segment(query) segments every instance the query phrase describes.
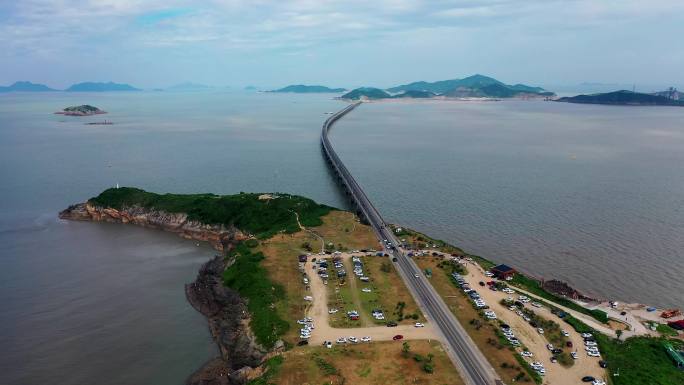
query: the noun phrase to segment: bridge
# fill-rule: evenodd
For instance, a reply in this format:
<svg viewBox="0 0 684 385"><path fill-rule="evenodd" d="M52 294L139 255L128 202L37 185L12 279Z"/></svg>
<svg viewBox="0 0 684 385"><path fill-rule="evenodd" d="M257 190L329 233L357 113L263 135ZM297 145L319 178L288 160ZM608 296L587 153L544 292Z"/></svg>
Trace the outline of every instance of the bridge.
<svg viewBox="0 0 684 385"><path fill-rule="evenodd" d="M362 221L370 225L383 244L390 242L397 247L388 250L396 260L395 267L428 320L434 325L435 329L441 336L448 354L468 385L487 385L502 384L494 370L486 359L449 309L446 304L423 275L413 260L405 255L393 233L383 220L379 212L372 204L364 192L335 152L328 138L329 131L335 122L359 106L362 103L354 103L330 116L322 126L321 143L323 153L345 192L349 197Z"/></svg>

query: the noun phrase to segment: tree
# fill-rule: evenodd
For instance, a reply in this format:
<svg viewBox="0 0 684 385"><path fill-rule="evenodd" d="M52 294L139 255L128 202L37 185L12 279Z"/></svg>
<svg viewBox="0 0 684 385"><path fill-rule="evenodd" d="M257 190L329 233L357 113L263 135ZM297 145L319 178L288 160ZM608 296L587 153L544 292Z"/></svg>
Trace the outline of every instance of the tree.
<svg viewBox="0 0 684 385"><path fill-rule="evenodd" d="M312 251L312 248L310 243L309 242L305 242L300 246L304 249L310 252Z"/></svg>
<svg viewBox="0 0 684 385"><path fill-rule="evenodd" d="M435 356L431 353L428 353L427 357L428 361L429 362L431 363L434 357Z"/></svg>
<svg viewBox="0 0 684 385"><path fill-rule="evenodd" d="M408 357L410 350L410 346L408 342L403 342L402 348L402 352L404 357Z"/></svg>
<svg viewBox="0 0 684 385"><path fill-rule="evenodd" d="M620 338L623 333L623 331L621 330L617 330L616 333L618 339L620 339Z"/></svg>

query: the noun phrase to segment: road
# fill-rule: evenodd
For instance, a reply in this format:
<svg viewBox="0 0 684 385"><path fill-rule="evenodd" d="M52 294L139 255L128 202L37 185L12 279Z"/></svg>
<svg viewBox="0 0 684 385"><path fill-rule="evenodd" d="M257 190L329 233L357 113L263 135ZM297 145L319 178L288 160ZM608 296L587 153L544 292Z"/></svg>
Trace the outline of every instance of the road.
<svg viewBox="0 0 684 385"><path fill-rule="evenodd" d="M426 317L434 326L436 333L441 336L447 352L468 385L492 385L501 383L492 367L431 285L411 258L407 257L401 247L389 251L397 261L394 265ZM356 103L348 106L329 117L323 125L321 137L321 144L328 161L339 178L342 185L350 196L360 214L374 230L381 241L388 241L395 245L399 244L393 233L346 167L335 152L328 138L329 130L335 122L354 109L358 107L360 103Z"/></svg>

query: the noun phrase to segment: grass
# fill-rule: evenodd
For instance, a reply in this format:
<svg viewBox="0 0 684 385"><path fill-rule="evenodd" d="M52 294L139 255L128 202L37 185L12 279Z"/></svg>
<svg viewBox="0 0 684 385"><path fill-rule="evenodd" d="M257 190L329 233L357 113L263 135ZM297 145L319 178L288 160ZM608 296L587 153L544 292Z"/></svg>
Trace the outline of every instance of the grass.
<svg viewBox="0 0 684 385"><path fill-rule="evenodd" d="M266 360L263 365L264 373L261 377L248 381L246 385L270 385L275 384L270 381L273 377L277 376L283 364L284 359L282 355L277 355Z"/></svg>
<svg viewBox="0 0 684 385"><path fill-rule="evenodd" d="M676 337L678 334L677 330L673 329L673 328L666 324L662 324L658 323L655 330L662 334L660 335L671 337Z"/></svg>
<svg viewBox="0 0 684 385"><path fill-rule="evenodd" d="M188 215L188 219L198 221L205 224L234 226L243 231L248 232L262 239L267 238L279 232L292 233L300 231L294 212L297 213L303 226L312 227L323 225L321 217L331 212L333 208L315 203L313 200L289 194L278 194L272 199L259 199L261 194L249 193L242 193L234 195L194 194L157 194L134 188L125 187L106 190L88 201L93 205L118 209L140 207L172 213L184 213Z"/></svg>
<svg viewBox="0 0 684 385"><path fill-rule="evenodd" d="M256 337L257 342L268 348L273 347L275 343L290 327L289 323L280 317L274 305L279 301L285 298L285 291L281 285L271 281L266 271L259 263L265 258L262 253L251 249L243 243L239 243L230 253L229 258L234 258L234 262L224 273L224 284L239 293L241 297L247 301L247 306L251 316L250 326Z"/></svg>
<svg viewBox="0 0 684 385"><path fill-rule="evenodd" d="M637 337L632 337L624 341L611 338L600 333L593 331L590 327L573 317L568 315L564 320L579 332L592 332L596 339L603 358L608 364L609 375L613 385L667 385L684 384L684 371L677 369L662 344L667 341L674 346L683 347L684 343L677 340L669 340L663 337L659 338L641 336ZM619 376L613 375L619 372Z"/></svg>
<svg viewBox="0 0 684 385"><path fill-rule="evenodd" d="M485 320L480 313L473 306L466 296L455 284L450 275L451 271L447 265L442 264L443 268L437 267L442 260L438 258L428 257L417 257L416 261L421 269L430 268L434 271L431 283L475 343L494 368L504 383L527 383L532 384L536 379L518 361L518 356L513 348L502 338L497 325Z"/></svg>
<svg viewBox="0 0 684 385"><path fill-rule="evenodd" d="M327 247L331 247L331 251L339 250L340 251L368 249L374 248L377 249L380 247L376 235L369 226L361 224L353 213L344 211L332 211L321 218L322 223L309 229L324 238ZM318 246L313 250L320 251L320 241L314 245ZM332 242L332 246L328 245Z"/></svg>
<svg viewBox="0 0 684 385"><path fill-rule="evenodd" d="M394 225L390 225L395 235L398 239L402 239L414 249L438 249L443 252L461 255L463 254L463 250L444 241L432 238L426 235L410 229L401 227ZM431 247L434 245L438 246L435 248ZM400 227L401 231L397 232Z"/></svg>
<svg viewBox="0 0 684 385"><path fill-rule="evenodd" d="M608 323L608 318L605 312L597 309L591 310L579 305L576 303L566 298L560 297L543 289L540 282L534 279L528 277L521 274L517 273L509 283L513 286L519 287L533 294L560 305L587 315L595 319L604 324Z"/></svg>
<svg viewBox="0 0 684 385"><path fill-rule="evenodd" d="M271 382L281 385L327 384L382 385L386 384L401 385L417 384L422 385L434 384L439 385L444 384L463 385L462 380L441 345L434 341L410 341L410 356L402 355L402 343L393 341L344 346L334 346L332 350L321 347L310 347L306 349L294 349L285 353L284 363ZM429 364L427 370L433 370L432 374L426 371L426 364ZM422 361L415 360L414 356L420 356Z"/></svg>

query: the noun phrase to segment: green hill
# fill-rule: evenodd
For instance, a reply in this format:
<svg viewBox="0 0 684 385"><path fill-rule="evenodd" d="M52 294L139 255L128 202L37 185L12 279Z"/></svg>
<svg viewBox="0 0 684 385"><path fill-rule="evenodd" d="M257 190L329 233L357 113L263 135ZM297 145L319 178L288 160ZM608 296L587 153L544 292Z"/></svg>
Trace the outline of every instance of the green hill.
<svg viewBox="0 0 684 385"><path fill-rule="evenodd" d="M262 194L246 193L231 195L197 194L155 194L138 188L114 188L106 190L96 197L89 199L90 203L96 206L119 209L136 206L172 213L186 213L189 220L195 220L207 224L233 225L241 230L249 232L261 238L267 238L281 231L291 234L300 230L295 214L297 213L302 225L310 227L322 225L321 217L334 209L309 199L289 194L278 194L262 200Z"/></svg>
<svg viewBox="0 0 684 385"><path fill-rule="evenodd" d="M548 96L554 95L540 87L529 86L522 84L509 85L490 77L477 74L461 79L456 79L433 82L427 82L423 81L411 83L394 87L387 89L391 92L414 91L426 91L447 96L456 97L492 97L503 98L519 96L525 94L530 94Z"/></svg>
<svg viewBox="0 0 684 385"><path fill-rule="evenodd" d="M657 106L684 106L684 101L675 100L662 96L635 92L624 90L614 91L614 92L585 95L579 95L572 97L566 97L560 98L556 101L561 102L590 104L621 105L634 105Z"/></svg>
<svg viewBox="0 0 684 385"><path fill-rule="evenodd" d="M366 87L362 87L353 90L345 94L340 97L341 99L356 100L364 99L375 100L380 99L391 98L390 94L382 90L377 88Z"/></svg>
<svg viewBox="0 0 684 385"><path fill-rule="evenodd" d="M289 86L275 90L269 92L284 93L341 93L347 90L343 88L330 88L325 86L315 85L289 85Z"/></svg>
<svg viewBox="0 0 684 385"><path fill-rule="evenodd" d="M435 93L428 91L408 90L410 91L405 91L402 93L395 95L391 97L397 99L404 98L431 98L437 96Z"/></svg>

